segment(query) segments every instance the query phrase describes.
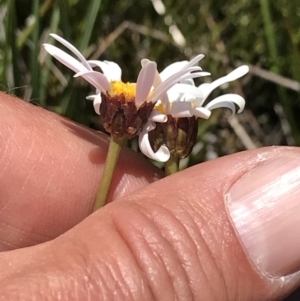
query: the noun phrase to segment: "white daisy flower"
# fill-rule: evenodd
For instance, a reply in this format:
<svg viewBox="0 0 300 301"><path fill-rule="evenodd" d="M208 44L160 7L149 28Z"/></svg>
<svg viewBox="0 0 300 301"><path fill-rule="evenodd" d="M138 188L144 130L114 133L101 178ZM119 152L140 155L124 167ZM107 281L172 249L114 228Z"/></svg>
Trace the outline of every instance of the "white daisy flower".
<svg viewBox="0 0 300 301"><path fill-rule="evenodd" d="M96 94L88 97L93 100L95 112L100 115L100 120L105 130L117 137L122 137L131 138L136 135L139 134L149 117L156 102L160 99L169 102L167 91L173 87L177 83L188 81L194 78L208 75L208 72L203 72L199 66L195 66L203 57L203 55L199 55L189 62L179 62L171 65L159 75L156 63L149 60L142 60L142 68L138 76L136 83L124 83L121 79L122 72L118 64L110 61L86 60L80 52L72 45L64 39L55 34L50 35L72 52L76 58L63 51L57 47L49 44L44 44L45 50L62 63L74 71L76 77L80 76L93 85L96 89ZM99 67L103 72L95 71L93 67ZM155 120L155 113L151 119ZM142 145L141 149L145 149Z"/></svg>
<svg viewBox="0 0 300 301"><path fill-rule="evenodd" d="M201 118L208 119L211 114L211 110L222 107L229 108L232 112L233 116L236 112L236 105L238 108L238 113L243 111L245 104L244 98L236 94L226 94L218 97L205 104L206 99L214 89L221 85L235 80L245 75L249 70L248 66L243 65L234 70L227 75L216 80L211 83L206 83L202 84L198 87L195 86L194 81L190 78L184 80L184 81L174 85L167 93L169 97L163 98L157 103L148 120L139 136L141 151L148 157L158 161L165 162L170 158L170 149L166 146L167 142L161 145L159 150L155 152L152 148L149 139L149 132L154 130L158 122L159 123L164 123L171 119L174 122L172 130L176 132L177 128L176 122L179 118ZM182 68L182 65L173 65L174 69ZM169 74L161 73L162 78Z"/></svg>

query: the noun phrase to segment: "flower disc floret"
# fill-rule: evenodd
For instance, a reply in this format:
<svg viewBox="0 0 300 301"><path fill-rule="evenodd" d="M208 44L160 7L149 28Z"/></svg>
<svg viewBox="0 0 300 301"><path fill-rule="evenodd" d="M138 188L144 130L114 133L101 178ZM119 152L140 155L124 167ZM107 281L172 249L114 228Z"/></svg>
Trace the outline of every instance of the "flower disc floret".
<svg viewBox="0 0 300 301"><path fill-rule="evenodd" d="M126 101L134 101L136 93L136 86L138 86L134 83L124 83L120 81L112 81L111 84L111 90L109 93L112 97L121 95L122 93Z"/></svg>

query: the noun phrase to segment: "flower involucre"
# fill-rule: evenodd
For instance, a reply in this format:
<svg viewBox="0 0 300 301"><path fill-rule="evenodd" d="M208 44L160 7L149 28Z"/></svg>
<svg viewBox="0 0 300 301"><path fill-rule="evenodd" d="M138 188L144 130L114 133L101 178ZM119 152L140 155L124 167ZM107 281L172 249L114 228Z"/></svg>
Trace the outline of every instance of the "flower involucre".
<svg viewBox="0 0 300 301"><path fill-rule="evenodd" d="M52 56L75 72L75 77L81 76L96 88L96 94L88 97L88 99L92 99L96 113L100 115L100 121L106 131L115 137L120 138L131 138L139 134L148 120L154 106L159 99L167 99L167 92L171 87L180 82L197 77L207 75L208 73L202 72L200 67L194 66L203 56L199 55L193 60L182 68L178 68L166 79L162 81L158 73L156 63L149 60L142 60L142 68L138 76L136 83L124 83L121 79L121 69L118 64L108 61L86 60L80 52L72 45L62 38L55 34L51 34L51 36L71 51L77 58L77 59L58 48L49 44L44 44L44 47ZM93 67L99 67L102 71L102 73L94 70Z"/></svg>

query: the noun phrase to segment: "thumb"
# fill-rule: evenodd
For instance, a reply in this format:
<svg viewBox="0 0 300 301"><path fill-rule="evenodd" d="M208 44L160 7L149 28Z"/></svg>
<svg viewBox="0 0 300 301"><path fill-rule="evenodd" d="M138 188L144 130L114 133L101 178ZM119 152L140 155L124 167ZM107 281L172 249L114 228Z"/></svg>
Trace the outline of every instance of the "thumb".
<svg viewBox="0 0 300 301"><path fill-rule="evenodd" d="M199 165L156 182L134 193L106 206L63 235L53 241L34 247L3 253L0 257L0 300L58 300L61 296L65 300L184 300L226 301L279 300L291 293L300 283L300 230L300 177L299 148L266 148L232 155Z"/></svg>

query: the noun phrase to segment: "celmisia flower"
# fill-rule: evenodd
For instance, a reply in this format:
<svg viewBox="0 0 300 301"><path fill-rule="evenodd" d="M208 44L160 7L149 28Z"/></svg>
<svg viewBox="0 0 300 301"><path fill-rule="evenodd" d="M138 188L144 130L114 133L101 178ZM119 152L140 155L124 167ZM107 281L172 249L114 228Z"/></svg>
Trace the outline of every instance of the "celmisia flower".
<svg viewBox="0 0 300 301"><path fill-rule="evenodd" d="M180 158L184 158L189 155L196 140L198 128L197 119L201 118L208 119L211 114L211 110L224 107L229 108L232 112L232 117L236 112L236 105L239 113L243 111L245 104L244 98L236 94L226 94L218 97L205 104L206 99L215 88L221 85L235 80L245 75L249 70L248 66L242 65L227 75L209 83L202 84L198 87L194 86L194 82L191 78L175 85L167 92L168 97L162 98L155 106L150 116L139 137L142 152L152 159L163 162L167 161L171 155ZM162 78L166 74L161 74Z"/></svg>
<svg viewBox="0 0 300 301"><path fill-rule="evenodd" d="M81 76L96 88L96 94L88 97L93 100L95 110L100 116L100 121L106 131L116 138L131 138L140 133L148 119L157 101L161 99L168 101L168 96L167 91L178 83L187 81L197 77L208 75L208 72L201 72L201 68L194 65L202 59L203 55L199 55L189 62L187 62L179 68L171 68L174 72L165 77L159 76L156 63L149 60L142 60L142 68L138 76L136 83L124 83L121 79L121 69L118 64L110 61L86 60L80 52L72 45L62 38L55 34L50 35L71 51L77 59L53 45L48 44L44 44L44 47L52 56L75 72L75 77ZM103 72L95 71L93 67L99 67ZM154 113L152 119L155 120Z"/></svg>

